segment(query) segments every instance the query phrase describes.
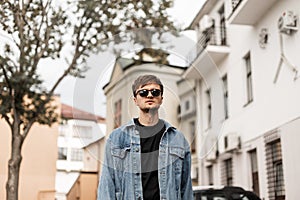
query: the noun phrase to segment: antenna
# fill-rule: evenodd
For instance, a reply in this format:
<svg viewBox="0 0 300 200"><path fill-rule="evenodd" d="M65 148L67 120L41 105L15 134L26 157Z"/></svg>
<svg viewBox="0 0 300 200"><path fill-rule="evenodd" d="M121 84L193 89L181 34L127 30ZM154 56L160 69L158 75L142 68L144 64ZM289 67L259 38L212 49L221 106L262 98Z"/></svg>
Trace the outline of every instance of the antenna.
<svg viewBox="0 0 300 200"><path fill-rule="evenodd" d="M284 53L283 46L283 42L282 33L279 33L280 41L280 51L281 51L280 55L280 59L277 70L275 75L274 80L273 82L276 83L281 69L283 63L285 63L295 74L294 80L295 80L299 77L297 76L298 74L298 70L296 66L292 64L291 63L287 58Z"/></svg>
<svg viewBox="0 0 300 200"><path fill-rule="evenodd" d="M296 80L298 77L298 68L290 62L287 58L284 53L283 42L283 34L290 35L291 35L298 30L298 16L291 11L284 11L282 15L278 20L279 37L280 43L280 59L275 76L273 82L276 83L283 63L285 63L295 74L294 80Z"/></svg>

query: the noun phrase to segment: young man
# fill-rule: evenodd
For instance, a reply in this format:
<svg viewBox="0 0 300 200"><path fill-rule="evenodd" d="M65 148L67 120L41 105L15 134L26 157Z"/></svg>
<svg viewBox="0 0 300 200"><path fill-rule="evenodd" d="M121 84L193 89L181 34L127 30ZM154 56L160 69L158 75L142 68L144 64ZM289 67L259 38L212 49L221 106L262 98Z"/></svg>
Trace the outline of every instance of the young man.
<svg viewBox="0 0 300 200"><path fill-rule="evenodd" d="M106 143L105 156L102 173L98 190L98 200L178 200L192 200L193 198L190 170L191 161L190 148L188 143L182 134L167 122L159 118L158 111L163 100L163 86L160 80L156 77L152 75L145 75L137 78L132 85L132 89L135 103L139 110L139 117L134 119L127 124L118 128L111 133Z"/></svg>

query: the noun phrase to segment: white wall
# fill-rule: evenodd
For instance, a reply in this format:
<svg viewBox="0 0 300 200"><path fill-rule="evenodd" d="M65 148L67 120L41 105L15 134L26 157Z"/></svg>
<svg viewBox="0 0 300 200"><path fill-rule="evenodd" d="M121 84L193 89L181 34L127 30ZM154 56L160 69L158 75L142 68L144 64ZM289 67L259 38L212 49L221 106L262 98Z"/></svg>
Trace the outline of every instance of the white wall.
<svg viewBox="0 0 300 200"><path fill-rule="evenodd" d="M217 69L206 72L205 77L199 77L202 81L197 88L200 92L200 96L196 97L200 100L197 117L201 119L201 134L203 138L209 132L207 128L205 92L208 87L214 90L219 87L216 75L220 78L226 73L228 78L229 114L229 118L222 121L222 127L219 140L221 157L214 165L215 184L220 184L221 174L220 175L221 164L225 154L222 148L224 135L234 132L240 135L242 143L241 148L238 152L230 155L233 159L234 175L234 183L251 190L250 161L248 152L252 149L257 148L260 187L261 197L268 199L265 148L263 137L267 132L276 129L280 130L283 155L283 161L286 195L286 199L296 199L296 191L295 187L300 179L300 173L295 171L296 167L299 169L300 161L297 153L300 151L296 142L300 140L300 135L295 133L300 129L299 120L294 122L300 115L300 78L294 80L295 73L288 68L285 63L282 67L277 82L273 83L274 78L280 58L280 46L279 35L277 24L279 16L286 10L292 10L296 11L299 18L300 12L300 5L298 1L294 0L278 1L270 8L256 25L252 26L248 26L228 24L227 29L228 44L230 48L230 53L223 61L216 63ZM283 35L283 41L284 51L289 61L300 67L300 59L299 55L300 47L300 30L291 36ZM251 55L253 91L254 99L250 104L246 105L246 83L244 57L249 51ZM268 42L265 49L259 46L259 35L262 28L267 28L269 35ZM199 170L203 173L201 182L207 185L207 175L204 167L212 163L206 163L204 158ZM211 16L215 16L221 1L212 9ZM219 100L219 104L224 103ZM225 8L230 7L226 4Z"/></svg>

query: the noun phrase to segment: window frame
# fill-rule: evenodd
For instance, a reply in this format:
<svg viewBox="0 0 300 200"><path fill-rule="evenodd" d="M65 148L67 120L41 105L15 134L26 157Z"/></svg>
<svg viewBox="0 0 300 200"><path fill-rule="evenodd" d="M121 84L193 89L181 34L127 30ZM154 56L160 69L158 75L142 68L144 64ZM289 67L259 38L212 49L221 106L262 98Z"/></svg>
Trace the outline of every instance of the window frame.
<svg viewBox="0 0 300 200"><path fill-rule="evenodd" d="M252 81L253 75L252 66L251 57L251 53L249 52L243 57L245 69L245 73L246 91L246 102L244 106L246 106L250 104L254 100L253 89L253 79Z"/></svg>

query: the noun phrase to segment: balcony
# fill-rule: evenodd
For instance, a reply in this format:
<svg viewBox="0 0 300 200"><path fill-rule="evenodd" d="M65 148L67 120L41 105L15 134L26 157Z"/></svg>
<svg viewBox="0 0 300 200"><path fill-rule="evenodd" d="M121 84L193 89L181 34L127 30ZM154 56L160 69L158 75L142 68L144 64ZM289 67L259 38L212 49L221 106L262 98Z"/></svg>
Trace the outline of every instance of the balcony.
<svg viewBox="0 0 300 200"><path fill-rule="evenodd" d="M216 66L219 62L223 60L229 53L229 48L227 45L226 27L212 27L202 32L199 36L199 39L195 48L189 53L188 60L188 64L189 68L186 72L186 76L190 78L196 78L199 74L199 70L201 72L207 69L196 69L200 66L206 68L212 65Z"/></svg>
<svg viewBox="0 0 300 200"><path fill-rule="evenodd" d="M228 19L229 23L233 24L250 25L252 26L256 24L263 16L277 1L278 0L231 0L232 8L232 12L229 16Z"/></svg>

